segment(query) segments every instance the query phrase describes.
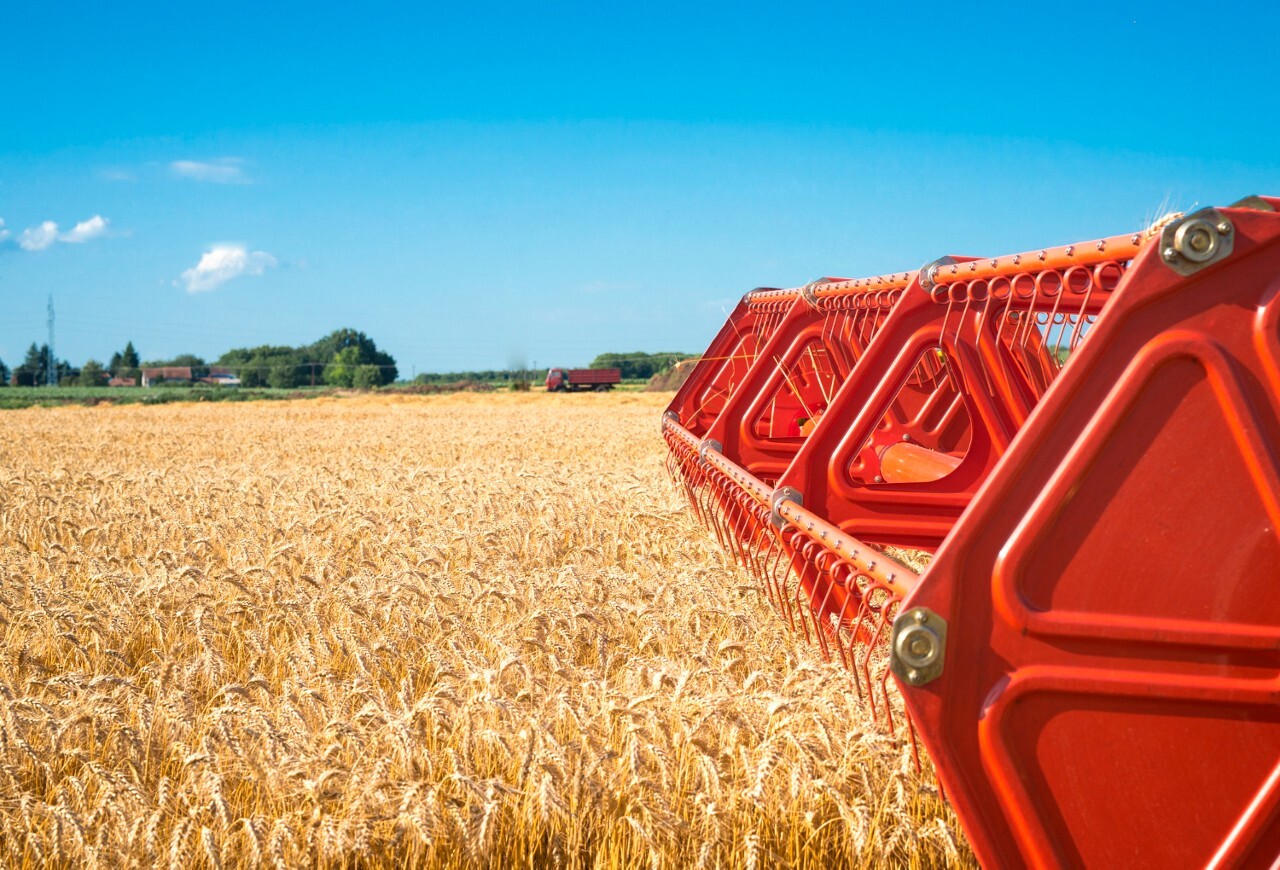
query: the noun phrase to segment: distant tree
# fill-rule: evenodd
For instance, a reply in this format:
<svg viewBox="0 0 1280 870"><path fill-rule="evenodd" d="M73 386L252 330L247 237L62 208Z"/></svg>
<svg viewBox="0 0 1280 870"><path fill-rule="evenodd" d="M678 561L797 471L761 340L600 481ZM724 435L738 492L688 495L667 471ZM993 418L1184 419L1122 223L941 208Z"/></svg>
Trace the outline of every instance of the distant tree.
<svg viewBox="0 0 1280 870"><path fill-rule="evenodd" d="M72 376L72 370L66 362L54 358L47 345L37 345L33 343L27 351L23 363L14 370L13 377L15 384L23 386L41 386L49 384L51 371L56 373L59 381Z"/></svg>
<svg viewBox="0 0 1280 870"><path fill-rule="evenodd" d="M356 367L353 375L352 386L357 389L369 389L379 385L380 375L380 370L376 365L363 364Z"/></svg>
<svg viewBox="0 0 1280 870"><path fill-rule="evenodd" d="M254 348L235 348L224 353L214 364L229 368L239 376L243 386L277 386L289 388L318 383L351 387L357 366L373 366L378 373L376 385L392 384L398 374L394 358L378 349L374 341L364 334L352 329L339 329L310 345L296 348L284 346L262 346Z"/></svg>
<svg viewBox="0 0 1280 870"><path fill-rule="evenodd" d="M3 360L0 360L0 387L5 387L9 386L11 374L10 369L4 364Z"/></svg>
<svg viewBox="0 0 1280 870"><path fill-rule="evenodd" d="M335 363L338 353L351 348L356 348L354 364L374 365L379 367L378 385L385 385L394 382L399 374L393 357L379 350L374 341L363 333L349 328L344 328L335 331L307 348L300 349L305 362L316 362L322 365Z"/></svg>
<svg viewBox="0 0 1280 870"><path fill-rule="evenodd" d="M101 386L106 383L107 375L101 363L93 359L88 359L81 367L76 380L76 386Z"/></svg>
<svg viewBox="0 0 1280 870"><path fill-rule="evenodd" d="M214 364L231 369L240 379L243 387L258 387L269 386L273 370L280 367L296 367L298 363L297 351L292 347L263 345L255 348L238 348L227 351ZM278 382L284 375L277 375Z"/></svg>
<svg viewBox="0 0 1280 870"><path fill-rule="evenodd" d="M298 366L291 364L276 364L271 366L268 373L267 382L270 387L280 389L291 389L300 386Z"/></svg>
<svg viewBox="0 0 1280 870"><path fill-rule="evenodd" d="M607 353L597 356L590 364L589 368L618 368L623 378L640 378L647 379L658 373L667 371L676 362L693 357L697 355L675 352L667 352L647 353L638 351L631 353Z"/></svg>
<svg viewBox="0 0 1280 870"><path fill-rule="evenodd" d="M142 367L202 367L206 366L205 360L198 356L191 354L179 354L171 359L163 360L152 360L141 363Z"/></svg>
<svg viewBox="0 0 1280 870"><path fill-rule="evenodd" d="M337 351L325 371L325 380L329 385L349 388L353 386L356 369L360 366L360 349L352 344Z"/></svg>
<svg viewBox="0 0 1280 870"><path fill-rule="evenodd" d="M44 367L44 355L41 348L34 342L26 352L22 363L15 368L13 375L13 380L16 386L33 386L42 382Z"/></svg>
<svg viewBox="0 0 1280 870"><path fill-rule="evenodd" d="M113 376L124 378L139 378L140 358L130 340L122 351L113 353L108 364L108 369Z"/></svg>

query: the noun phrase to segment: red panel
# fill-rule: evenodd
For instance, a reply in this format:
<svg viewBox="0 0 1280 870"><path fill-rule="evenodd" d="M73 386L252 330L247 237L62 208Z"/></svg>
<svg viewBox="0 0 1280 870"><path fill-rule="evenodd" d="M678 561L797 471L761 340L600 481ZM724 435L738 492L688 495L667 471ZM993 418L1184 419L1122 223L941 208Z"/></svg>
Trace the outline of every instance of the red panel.
<svg viewBox="0 0 1280 870"><path fill-rule="evenodd" d="M1162 686L1161 697L1124 694L1132 689L1121 682L1103 687L1091 673L1074 679L1059 674L1052 691L1025 680L1004 690L979 726L981 737L992 745L987 770L1001 799L1029 814L1022 836L1035 844L1036 856L1087 867L1200 867L1210 863L1245 808L1256 801L1266 813L1278 800L1276 747L1280 742L1280 712L1260 696L1256 705L1231 704L1217 698L1177 699L1181 685ZM1230 775L1224 775L1224 757L1213 748L1230 746ZM1170 810L1177 813L1176 833L1170 829ZM1053 802L1045 807L1037 798L1052 794Z"/></svg>
<svg viewBox="0 0 1280 870"><path fill-rule="evenodd" d="M1155 245L1141 253L1085 343L1054 382L904 605L929 607L948 621L947 672L926 686L901 688L974 848L986 866L1201 866L1211 862L1270 866L1280 852L1280 536L1280 366L1275 366L1280 285L1280 215L1224 209L1234 225L1234 251L1222 262L1185 279L1165 265Z"/></svg>

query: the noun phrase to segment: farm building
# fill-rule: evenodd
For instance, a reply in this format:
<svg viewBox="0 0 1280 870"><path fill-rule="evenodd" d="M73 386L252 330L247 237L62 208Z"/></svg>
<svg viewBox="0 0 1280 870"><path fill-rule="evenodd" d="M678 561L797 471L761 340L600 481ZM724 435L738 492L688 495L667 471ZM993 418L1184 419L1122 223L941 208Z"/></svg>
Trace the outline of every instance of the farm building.
<svg viewBox="0 0 1280 870"><path fill-rule="evenodd" d="M167 366L161 367L143 368L142 373L142 386L151 387L158 383L189 383L193 382L192 368L188 366Z"/></svg>

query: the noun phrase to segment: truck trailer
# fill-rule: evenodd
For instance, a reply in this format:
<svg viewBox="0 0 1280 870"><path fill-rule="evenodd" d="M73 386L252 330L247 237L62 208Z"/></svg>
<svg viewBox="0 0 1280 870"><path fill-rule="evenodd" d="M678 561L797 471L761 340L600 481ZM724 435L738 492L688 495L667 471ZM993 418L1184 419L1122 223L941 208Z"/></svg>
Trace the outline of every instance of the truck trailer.
<svg viewBox="0 0 1280 870"><path fill-rule="evenodd" d="M591 390L600 392L612 390L614 386L621 382L621 372L618 368L600 369L573 369L551 368L546 379L546 388L548 392L558 392Z"/></svg>

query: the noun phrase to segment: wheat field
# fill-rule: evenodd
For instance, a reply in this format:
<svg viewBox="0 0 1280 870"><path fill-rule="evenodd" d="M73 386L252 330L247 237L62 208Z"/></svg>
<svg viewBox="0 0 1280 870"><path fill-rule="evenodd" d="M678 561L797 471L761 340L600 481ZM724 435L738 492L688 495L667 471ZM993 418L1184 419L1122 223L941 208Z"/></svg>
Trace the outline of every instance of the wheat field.
<svg viewBox="0 0 1280 870"><path fill-rule="evenodd" d="M0 415L0 863L5 866L690 867L974 866L954 816L901 740L876 730L856 699L849 677L785 630L762 597L695 521L665 472L657 419L668 395L622 394L342 398L300 402L36 409Z"/></svg>

